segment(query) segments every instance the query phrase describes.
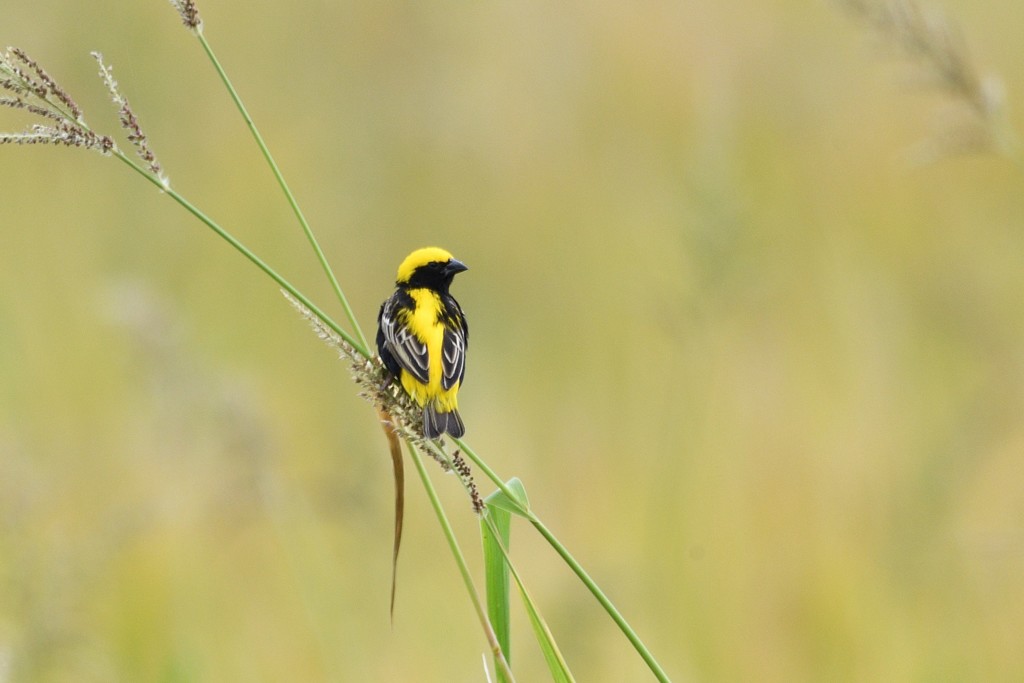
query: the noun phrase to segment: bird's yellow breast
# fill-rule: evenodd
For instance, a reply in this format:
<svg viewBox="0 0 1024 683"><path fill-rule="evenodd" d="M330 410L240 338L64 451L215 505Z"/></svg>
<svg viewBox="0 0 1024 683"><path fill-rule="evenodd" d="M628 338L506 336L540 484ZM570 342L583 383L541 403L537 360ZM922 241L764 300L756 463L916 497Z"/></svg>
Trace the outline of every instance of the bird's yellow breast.
<svg viewBox="0 0 1024 683"><path fill-rule="evenodd" d="M416 304L413 310L403 312L405 317L403 324L408 327L420 342L426 345L429 359L428 372L429 381L425 386L410 373L403 370L401 380L406 391L418 404L423 405L433 401L443 412L457 409L458 381L449 390L442 389L442 367L443 345L445 329L440 320L442 305L439 295L430 289L419 288L407 290Z"/></svg>

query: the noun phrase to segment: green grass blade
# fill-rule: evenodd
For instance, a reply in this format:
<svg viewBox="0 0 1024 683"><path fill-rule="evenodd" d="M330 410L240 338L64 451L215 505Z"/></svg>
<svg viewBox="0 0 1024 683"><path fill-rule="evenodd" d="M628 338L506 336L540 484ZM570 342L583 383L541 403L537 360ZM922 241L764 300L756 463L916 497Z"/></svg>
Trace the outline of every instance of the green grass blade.
<svg viewBox="0 0 1024 683"><path fill-rule="evenodd" d="M415 445L407 441L411 458L420 477L457 565L471 601L481 623L482 629L490 647L498 671L503 680L514 683L515 679L506 659L474 585L471 574L454 532L435 489L427 473L421 454Z"/></svg>
<svg viewBox="0 0 1024 683"><path fill-rule="evenodd" d="M480 518L480 525L483 548L485 572L485 587L488 615L499 644L507 662L511 665L510 598L510 587L508 567L503 550L509 546L511 526L511 515L508 511L495 507L488 507L486 514ZM500 683L507 683L505 676L495 662Z"/></svg>
<svg viewBox="0 0 1024 683"><path fill-rule="evenodd" d="M631 643L650 669L657 680L666 683L670 680L663 668L617 608L561 542L531 510L524 486L518 478L514 478L505 483L496 478L496 474L482 461L476 453L461 440L457 440L462 452L479 467L500 489L489 496L485 501L490 506L500 507L529 520L583 583L597 600Z"/></svg>
<svg viewBox="0 0 1024 683"><path fill-rule="evenodd" d="M510 572L515 581L538 642L552 676L552 680L558 683L576 683L554 637L508 556L508 541L510 530L500 525L510 525L511 513L497 508L489 507L487 516L481 519L482 532L491 542L489 550L491 554L487 559L488 578L494 565L498 565L493 570L503 581L505 619L508 614L508 577ZM524 493L521 483L515 480L520 492ZM489 589L488 598L489 602L491 598Z"/></svg>
<svg viewBox="0 0 1024 683"><path fill-rule="evenodd" d="M535 635L552 675L552 680L558 683L576 683L547 624L541 616L533 600L516 575L517 584L526 610L534 630Z"/></svg>
<svg viewBox="0 0 1024 683"><path fill-rule="evenodd" d="M484 500L489 508L495 508L530 519L532 519L529 513L529 501L523 484L520 479L514 477L505 483L505 490L497 490Z"/></svg>

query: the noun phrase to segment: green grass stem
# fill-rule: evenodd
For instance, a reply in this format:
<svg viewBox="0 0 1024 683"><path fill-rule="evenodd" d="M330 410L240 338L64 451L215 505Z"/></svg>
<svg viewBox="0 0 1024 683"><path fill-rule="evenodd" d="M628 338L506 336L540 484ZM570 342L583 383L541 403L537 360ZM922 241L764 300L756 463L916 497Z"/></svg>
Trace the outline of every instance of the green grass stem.
<svg viewBox="0 0 1024 683"><path fill-rule="evenodd" d="M161 180L119 149L115 149L111 153L158 188L161 192L165 193L208 227L267 275L296 299L306 306L326 324L365 357L369 359L371 355L365 346L358 343L349 332L343 329L299 290L247 247L237 238L172 188L164 184Z"/></svg>
<svg viewBox="0 0 1024 683"><path fill-rule="evenodd" d="M562 558L593 595L626 636L659 681L666 682L670 680L655 658L624 617L596 583L556 537L530 508L522 508L521 514L530 521L539 532ZM455 440L464 455L468 458L512 501L519 501L521 496L514 491L466 444L460 439Z"/></svg>
<svg viewBox="0 0 1024 683"><path fill-rule="evenodd" d="M668 676L633 629L606 595L583 568L539 518L531 513L530 520L533 525L563 559L599 602L633 645L657 679L663 683L670 683Z"/></svg>
<svg viewBox="0 0 1024 683"><path fill-rule="evenodd" d="M490 647L493 658L502 675L510 682L515 680L478 594L466 561L450 523L424 465L422 457L417 448L407 442L408 449L448 543L457 564L465 586L479 618Z"/></svg>
<svg viewBox="0 0 1024 683"><path fill-rule="evenodd" d="M202 30L198 30L195 34L248 127L302 228L304 233L345 312L359 342L349 341L353 346L365 356L369 357L369 345L350 304L339 283L311 227L250 114L206 38Z"/></svg>

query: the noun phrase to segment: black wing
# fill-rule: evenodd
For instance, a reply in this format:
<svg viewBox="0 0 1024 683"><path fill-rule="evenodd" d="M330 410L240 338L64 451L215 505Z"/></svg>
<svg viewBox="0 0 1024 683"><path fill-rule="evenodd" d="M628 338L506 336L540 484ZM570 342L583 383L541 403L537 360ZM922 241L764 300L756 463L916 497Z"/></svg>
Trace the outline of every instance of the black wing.
<svg viewBox="0 0 1024 683"><path fill-rule="evenodd" d="M397 375L395 369L403 369L413 375L416 379L425 384L429 383L429 356L427 347L415 337L409 329L399 320L401 310L411 311L414 306L413 300L404 292L398 291L383 304L379 314L378 349L386 365L392 373ZM392 365L389 360L396 362L397 368Z"/></svg>
<svg viewBox="0 0 1024 683"><path fill-rule="evenodd" d="M468 343L468 326L459 304L452 297L447 297L445 308L449 314L445 322L445 332L443 341L442 372L442 387L446 390L450 389L457 381L461 384L465 373L465 360Z"/></svg>

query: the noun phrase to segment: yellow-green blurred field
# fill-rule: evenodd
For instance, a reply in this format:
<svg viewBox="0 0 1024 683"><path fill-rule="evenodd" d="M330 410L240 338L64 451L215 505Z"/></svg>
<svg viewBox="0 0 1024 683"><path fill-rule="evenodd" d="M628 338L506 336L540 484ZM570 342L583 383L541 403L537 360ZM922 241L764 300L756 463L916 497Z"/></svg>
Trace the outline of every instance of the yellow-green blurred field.
<svg viewBox="0 0 1024 683"><path fill-rule="evenodd" d="M443 245L472 267L453 288L470 316L472 342L462 403L469 441L502 476L523 478L536 509L609 594L676 681L1024 681L1024 172L995 155L912 162L950 105L916 70L829 3L718 2L274 3L200 2L208 35L289 178L368 334L402 257L415 246ZM358 398L345 369L258 271L121 163L81 150L2 146L0 165L0 681L482 681L485 642L422 488L411 474L394 626L388 614L392 511L391 464L373 411ZM200 50L166 2L5 1L0 41L25 48L74 94L97 130L118 128L89 50L106 56L176 188L255 249L340 320L341 312L246 130ZM528 526L513 528L514 555L579 681L650 681L643 663L581 585ZM980 67L1002 76L1011 114L1024 110L1024 4L947 0ZM456 480L431 468L479 580L477 523ZM522 682L547 677L525 619L518 614L512 660ZM27 117L2 110L0 130L20 130Z"/></svg>

